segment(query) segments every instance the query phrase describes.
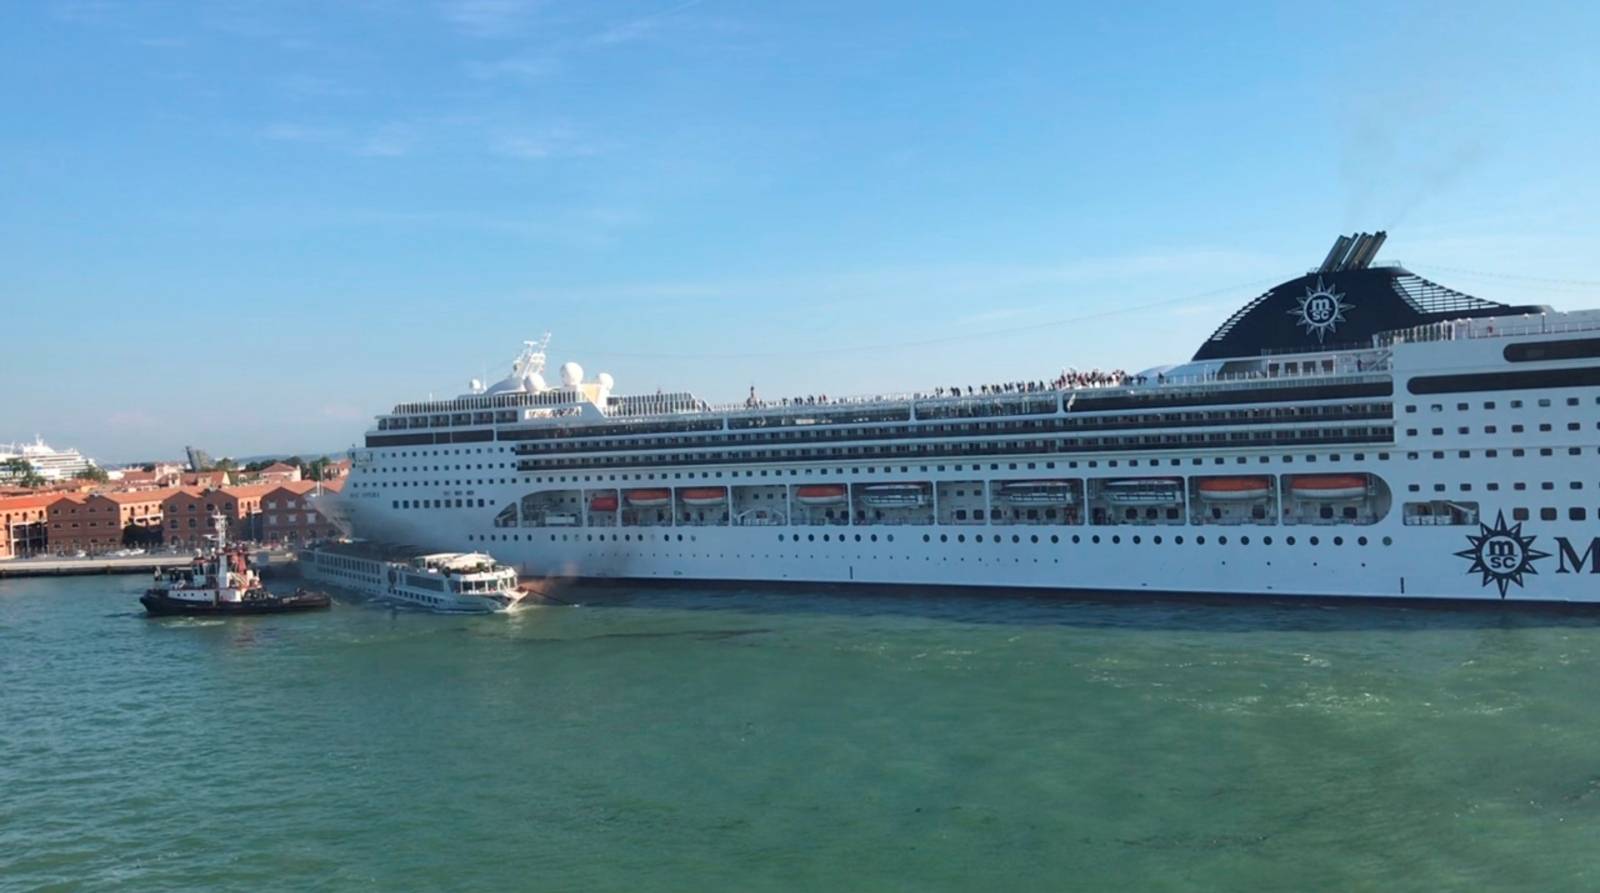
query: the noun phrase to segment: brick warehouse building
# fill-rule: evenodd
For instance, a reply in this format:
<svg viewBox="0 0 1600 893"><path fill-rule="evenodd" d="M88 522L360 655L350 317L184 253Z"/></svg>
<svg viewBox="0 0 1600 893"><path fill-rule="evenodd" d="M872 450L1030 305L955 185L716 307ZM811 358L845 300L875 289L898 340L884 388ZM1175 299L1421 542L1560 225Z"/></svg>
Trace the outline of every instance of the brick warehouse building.
<svg viewBox="0 0 1600 893"><path fill-rule="evenodd" d="M80 550L91 554L123 548L125 529L131 526L148 530L152 539L161 528L164 499L174 491L152 491L118 492L87 495L71 494L51 504L48 514L50 552L68 553Z"/></svg>
<svg viewBox="0 0 1600 893"><path fill-rule="evenodd" d="M47 493L0 498L0 560L46 553L48 545L48 510L50 505L65 497L59 493Z"/></svg>
<svg viewBox="0 0 1600 893"><path fill-rule="evenodd" d="M298 544L312 540L336 537L340 534L333 524L316 512L307 501L306 496L318 489L317 481L298 481L281 484L273 488L262 497L262 513L261 540L271 543ZM324 489L338 490L337 484L324 484Z"/></svg>
<svg viewBox="0 0 1600 893"><path fill-rule="evenodd" d="M207 543L206 537L212 533L212 514L221 513L228 521L228 537L234 540L260 540L260 516L262 497L267 491L275 489L275 485L244 485L217 489L180 488L165 499L162 506L164 540L167 545L185 548L203 548Z"/></svg>

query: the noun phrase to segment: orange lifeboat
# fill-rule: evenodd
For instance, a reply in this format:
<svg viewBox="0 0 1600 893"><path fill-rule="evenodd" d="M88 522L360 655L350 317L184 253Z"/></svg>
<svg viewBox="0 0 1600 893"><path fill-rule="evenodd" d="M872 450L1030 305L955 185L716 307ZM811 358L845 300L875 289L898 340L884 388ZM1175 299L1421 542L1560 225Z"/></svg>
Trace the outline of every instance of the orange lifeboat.
<svg viewBox="0 0 1600 893"><path fill-rule="evenodd" d="M795 498L797 502L804 505L817 506L838 505L846 501L847 488L843 485L803 485L795 488Z"/></svg>
<svg viewBox="0 0 1600 893"><path fill-rule="evenodd" d="M639 507L657 507L669 505L671 501L671 491L666 489L637 489L626 491L626 500L630 506Z"/></svg>
<svg viewBox="0 0 1600 893"><path fill-rule="evenodd" d="M1353 499L1365 497L1368 492L1368 480L1367 475L1304 475L1293 478L1290 485L1291 492L1299 498L1311 500L1334 500Z"/></svg>
<svg viewBox="0 0 1600 893"><path fill-rule="evenodd" d="M613 493L601 493L593 496L590 501L589 510L593 512L608 512L615 511L618 507L618 497Z"/></svg>
<svg viewBox="0 0 1600 893"><path fill-rule="evenodd" d="M1213 477L1200 479L1197 487L1199 495L1204 499L1214 501L1254 501L1267 498L1271 491L1270 479L1265 477Z"/></svg>
<svg viewBox="0 0 1600 893"><path fill-rule="evenodd" d="M685 506L706 506L719 505L725 502L727 498L725 489L720 488L683 488L678 491L679 498Z"/></svg>

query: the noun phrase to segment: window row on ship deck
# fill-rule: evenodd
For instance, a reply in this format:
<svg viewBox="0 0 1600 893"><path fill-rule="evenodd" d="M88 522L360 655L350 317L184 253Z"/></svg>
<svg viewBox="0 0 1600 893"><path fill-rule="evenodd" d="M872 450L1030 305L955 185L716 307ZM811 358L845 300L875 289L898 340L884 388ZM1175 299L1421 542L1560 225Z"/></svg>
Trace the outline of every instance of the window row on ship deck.
<svg viewBox="0 0 1600 893"><path fill-rule="evenodd" d="M644 466L679 466L890 459L1123 451L1178 450L1286 446L1393 443L1393 425L1343 427L1303 427L1237 431L1101 437L955 441L865 445L827 448L790 448L680 452L631 452L618 454L519 459L516 467L524 472L592 467Z"/></svg>

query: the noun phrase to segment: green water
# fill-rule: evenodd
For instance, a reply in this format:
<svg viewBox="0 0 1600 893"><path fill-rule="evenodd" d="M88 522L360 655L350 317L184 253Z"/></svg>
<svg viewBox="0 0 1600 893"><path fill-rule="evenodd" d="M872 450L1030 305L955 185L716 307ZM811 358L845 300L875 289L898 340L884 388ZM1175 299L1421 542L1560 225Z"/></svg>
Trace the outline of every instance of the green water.
<svg viewBox="0 0 1600 893"><path fill-rule="evenodd" d="M342 603L326 614L217 621L147 620L135 608L139 577L0 581L0 889L127 890L780 890L1596 889L1600 871L1600 621L1586 616L1341 607L1077 603L1026 597L660 589L579 591L582 606L527 609L511 617L443 618Z"/></svg>

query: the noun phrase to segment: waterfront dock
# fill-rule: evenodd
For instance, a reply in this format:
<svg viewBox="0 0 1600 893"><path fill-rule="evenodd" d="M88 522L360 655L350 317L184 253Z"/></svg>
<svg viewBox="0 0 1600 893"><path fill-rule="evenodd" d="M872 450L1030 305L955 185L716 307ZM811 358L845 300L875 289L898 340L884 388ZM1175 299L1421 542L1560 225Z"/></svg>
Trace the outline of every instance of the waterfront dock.
<svg viewBox="0 0 1600 893"><path fill-rule="evenodd" d="M55 558L14 559L0 562L0 579L15 577L95 575L145 573L169 567L185 565L192 561L192 556L185 554L162 554L118 557Z"/></svg>

